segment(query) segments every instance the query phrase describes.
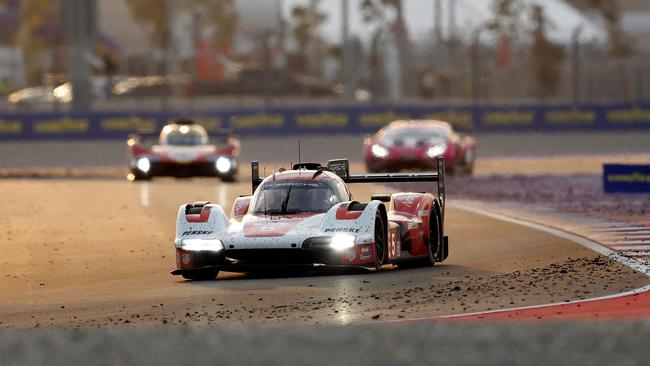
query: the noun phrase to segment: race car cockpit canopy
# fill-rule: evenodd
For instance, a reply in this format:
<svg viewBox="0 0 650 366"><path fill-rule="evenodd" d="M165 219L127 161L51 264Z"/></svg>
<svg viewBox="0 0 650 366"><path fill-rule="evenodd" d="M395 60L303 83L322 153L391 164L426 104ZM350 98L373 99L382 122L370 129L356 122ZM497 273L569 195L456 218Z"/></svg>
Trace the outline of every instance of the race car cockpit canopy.
<svg viewBox="0 0 650 366"><path fill-rule="evenodd" d="M165 126L160 133L159 142L162 145L185 146L207 145L209 141L208 135L206 131L202 126L192 123L186 123L174 122Z"/></svg>
<svg viewBox="0 0 650 366"><path fill-rule="evenodd" d="M350 174L350 165L348 159L339 159L329 160L324 168L321 164L307 163L299 163L293 167L298 170L317 169L314 174L314 178L326 170L335 174L346 184L369 183L395 183L418 182L433 182L437 183L437 196L441 206L443 222L444 220L446 195L445 192L445 166L444 157L439 157L435 159L437 166L435 172L423 173L385 173L363 174ZM254 196L262 190L257 190L263 182L265 177L260 177L259 161L253 161L251 164L251 174L252 190L255 202L262 201Z"/></svg>
<svg viewBox="0 0 650 366"><path fill-rule="evenodd" d="M341 202L345 199L335 188L330 181L277 180L279 181L267 181L261 185L254 199L254 214L285 215L289 215L303 213L307 212L312 213L321 213L326 212L334 205Z"/></svg>

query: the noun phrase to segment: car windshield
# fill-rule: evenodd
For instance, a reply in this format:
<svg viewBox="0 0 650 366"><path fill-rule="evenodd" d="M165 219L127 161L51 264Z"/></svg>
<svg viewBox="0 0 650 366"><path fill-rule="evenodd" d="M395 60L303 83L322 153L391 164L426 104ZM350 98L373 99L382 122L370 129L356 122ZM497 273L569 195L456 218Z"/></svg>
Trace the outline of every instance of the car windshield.
<svg viewBox="0 0 650 366"><path fill-rule="evenodd" d="M437 143L442 142L447 138L447 129L440 127L423 127L396 127L387 129L384 133L382 139L387 142L402 142L410 140L424 141Z"/></svg>
<svg viewBox="0 0 650 366"><path fill-rule="evenodd" d="M161 134L160 140L162 144L166 145L183 146L188 146L203 145L207 143L207 136L204 131L196 127L192 128L188 126L180 126L180 128L165 128Z"/></svg>
<svg viewBox="0 0 650 366"><path fill-rule="evenodd" d="M328 184L324 182L306 181L269 181L261 186L257 196L254 213L259 214L295 214L305 212L320 213L328 211L331 207L341 201L332 187Z"/></svg>

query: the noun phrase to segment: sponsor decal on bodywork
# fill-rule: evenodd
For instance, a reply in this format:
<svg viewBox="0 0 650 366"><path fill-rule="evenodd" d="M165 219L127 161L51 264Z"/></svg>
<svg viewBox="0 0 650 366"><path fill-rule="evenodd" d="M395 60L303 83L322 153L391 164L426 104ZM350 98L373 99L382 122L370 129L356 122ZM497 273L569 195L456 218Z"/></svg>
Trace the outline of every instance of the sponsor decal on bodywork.
<svg viewBox="0 0 650 366"><path fill-rule="evenodd" d="M213 231L206 231L202 230L192 231L188 230L183 232L182 236L186 236L201 235L208 235L213 234Z"/></svg>
<svg viewBox="0 0 650 366"><path fill-rule="evenodd" d="M324 230L327 233L359 233L360 229L358 228L329 228Z"/></svg>

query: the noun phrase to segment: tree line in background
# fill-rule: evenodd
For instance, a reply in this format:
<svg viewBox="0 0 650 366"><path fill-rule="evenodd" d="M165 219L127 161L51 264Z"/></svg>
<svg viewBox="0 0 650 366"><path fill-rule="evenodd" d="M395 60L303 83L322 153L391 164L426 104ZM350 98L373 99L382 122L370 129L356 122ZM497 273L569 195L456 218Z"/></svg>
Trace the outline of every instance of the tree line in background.
<svg viewBox="0 0 650 366"><path fill-rule="evenodd" d="M450 47L442 53L448 59L445 66L438 65L436 60L421 62L406 60L401 67L410 68L405 74L422 74L412 68L431 69L439 80L432 84L436 90L428 92L429 97L447 94L445 83L456 73L466 73L465 78L471 78L462 61L471 62L473 48L481 48L474 56L491 55L494 66L498 69L509 69L513 57L527 60L528 69L535 80L533 94L539 98L551 98L558 94L567 58L567 47L549 40L548 31L556 26L548 17L541 5L529 5L521 0L491 0L491 12L489 20L479 26L475 38L464 44L455 39L448 40L446 44L429 44L435 55L438 48ZM136 21L146 29L155 48L169 51L171 39L170 26L176 13L182 10L193 9L201 15L201 24L211 26L214 30L211 41L218 45L232 44L236 36L239 18L234 0L125 0ZM0 0L2 7L14 2L20 2L20 28L13 37L14 43L22 48L26 62L26 76L31 84L39 83L45 71L66 69L65 53L56 51L64 46L65 41L60 30L60 1L36 0ZM291 8L288 21L278 30L280 42L285 43L285 35L289 34L295 44L295 51L287 57L287 66L290 70L322 76L322 59L331 58L343 66L344 44L327 44L321 34L321 29L330 15L320 9L321 0L308 0ZM402 22L402 0L361 0L360 10L365 23L390 32L399 32L401 54L414 54L413 43L409 41L406 27ZM579 9L597 11L605 21L609 41L607 46L609 56L615 58L627 57L634 53L634 43L620 28L621 11L614 0L569 0ZM346 47L352 47L358 56L354 60L358 62L376 62L376 55L361 56L373 51L371 46L363 46L354 36ZM497 42L485 44L480 41L480 31L489 32ZM51 60L48 64L40 56L49 48L53 48ZM485 73L488 68L484 65L476 72ZM346 71L341 69L336 75L343 78ZM522 45L528 48L523 56L516 53L522 52ZM483 80L489 80L491 75L479 76Z"/></svg>

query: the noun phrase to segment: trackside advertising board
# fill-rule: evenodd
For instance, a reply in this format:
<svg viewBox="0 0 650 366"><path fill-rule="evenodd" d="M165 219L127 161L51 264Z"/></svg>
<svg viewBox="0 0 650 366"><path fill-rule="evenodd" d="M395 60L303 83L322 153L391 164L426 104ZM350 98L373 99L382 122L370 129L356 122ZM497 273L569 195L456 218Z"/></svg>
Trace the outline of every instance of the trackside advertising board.
<svg viewBox="0 0 650 366"><path fill-rule="evenodd" d="M605 193L650 193L650 165L636 165L614 164L604 164L603 185Z"/></svg>
<svg viewBox="0 0 650 366"><path fill-rule="evenodd" d="M0 140L107 139L125 138L128 134L137 132L155 133L169 120L179 117L193 118L209 131L216 131L227 127L240 136L260 136L298 134L372 134L392 121L402 119L436 119L451 122L458 130L476 132L577 131L650 129L650 103L613 103L609 104L530 104L430 105L367 105L312 107L284 107L207 110L160 110L153 111L139 110L93 111L85 113L47 112L14 112L0 111Z"/></svg>

